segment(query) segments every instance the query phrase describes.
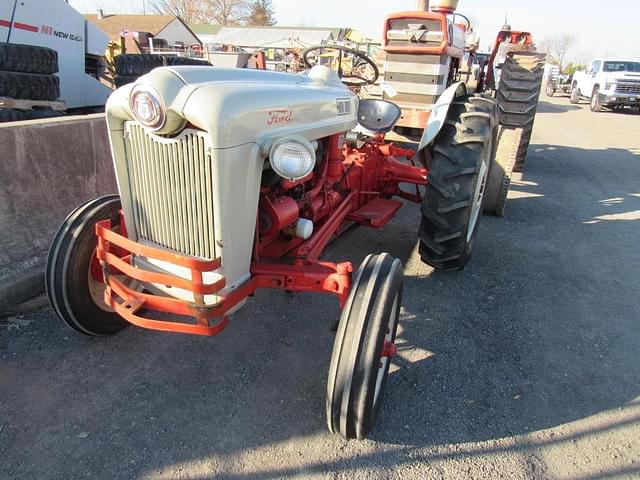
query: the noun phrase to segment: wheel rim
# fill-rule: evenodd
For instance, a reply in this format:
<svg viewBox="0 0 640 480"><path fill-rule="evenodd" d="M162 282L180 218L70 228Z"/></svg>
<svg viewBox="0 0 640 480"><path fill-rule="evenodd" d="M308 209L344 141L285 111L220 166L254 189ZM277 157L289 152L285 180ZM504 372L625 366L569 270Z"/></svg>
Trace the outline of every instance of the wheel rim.
<svg viewBox="0 0 640 480"><path fill-rule="evenodd" d="M387 355L381 356L376 379L373 404L375 408L378 403L380 394L388 369L391 357ZM394 341L395 324L398 318L398 311L399 307L398 294L396 294L389 318L384 339L383 346L389 342L393 343Z"/></svg>
<svg viewBox="0 0 640 480"><path fill-rule="evenodd" d="M488 169L486 160L482 162L479 174L479 177L474 194L470 221L467 233L467 242L469 242L473 234L480 212L482 206L482 202L486 188L486 183L488 175Z"/></svg>
<svg viewBox="0 0 640 480"><path fill-rule="evenodd" d="M115 312L111 305L105 301L105 294L107 286L104 280L96 280L92 272L92 262L90 262L88 269L88 286L91 297L97 307L106 312ZM127 287L135 291L139 292L143 290L139 282L122 274L111 274ZM113 228L113 232L120 233L120 227L118 226ZM97 248L94 252L94 257L96 256Z"/></svg>

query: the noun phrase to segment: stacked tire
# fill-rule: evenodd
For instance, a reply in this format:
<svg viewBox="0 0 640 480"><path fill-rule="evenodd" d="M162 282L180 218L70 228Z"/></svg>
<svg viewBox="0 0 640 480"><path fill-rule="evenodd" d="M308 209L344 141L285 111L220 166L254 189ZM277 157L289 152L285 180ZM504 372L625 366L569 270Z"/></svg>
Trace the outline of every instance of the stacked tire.
<svg viewBox="0 0 640 480"><path fill-rule="evenodd" d="M118 88L133 81L157 67L164 66L191 65L210 66L211 64L207 61L169 55L141 54L123 54L115 57L115 86Z"/></svg>
<svg viewBox="0 0 640 480"><path fill-rule="evenodd" d="M502 72L496 98L498 102L500 125L511 128L521 128L522 132L516 160L513 171L521 171L524 165L533 129L536 112L542 84L546 55L531 51L509 52L502 68Z"/></svg>
<svg viewBox="0 0 640 480"><path fill-rule="evenodd" d="M54 74L58 72L58 56L56 51L51 48L28 45L5 43L0 43L0 97L6 97L19 100L28 100L49 101L56 100L60 95L59 78ZM21 111L6 109L0 109L0 122L21 120L33 118L33 111ZM43 112L51 112L47 110Z"/></svg>

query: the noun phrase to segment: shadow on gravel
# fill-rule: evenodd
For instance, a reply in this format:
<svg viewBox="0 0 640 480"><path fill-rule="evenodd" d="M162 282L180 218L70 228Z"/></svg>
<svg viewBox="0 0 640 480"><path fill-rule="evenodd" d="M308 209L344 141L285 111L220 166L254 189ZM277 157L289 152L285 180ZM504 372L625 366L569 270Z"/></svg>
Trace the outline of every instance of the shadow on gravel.
<svg viewBox="0 0 640 480"><path fill-rule="evenodd" d="M530 441L515 439L507 446L468 445L474 442L503 439L553 427L627 405L640 395L640 340L638 294L640 288L639 221L608 221L608 217L640 210L640 156L622 149L588 150L532 144L524 176L513 188L524 194L509 204L506 218L483 217L472 260L464 272L442 274L410 264L405 281L399 354L389 378L380 420L371 440L385 443L375 453L328 461L350 445L326 433L324 413L325 387L333 336L330 330L339 313L336 300L317 294L291 296L275 291L261 292L234 316L227 330L214 339L149 332L131 328L112 338L87 339L64 329L48 309L32 315L20 332L0 331L0 409L3 468L11 478L76 477L106 471L105 478L179 476L184 465L186 478L216 478L200 471L225 471L219 478L250 479L297 476L302 473L353 472L353 468L393 467L421 458L475 457L512 450L525 451L623 427L640 420L623 412L612 421ZM333 260L351 259L356 266L368 252L386 251L408 262L416 245L419 208L407 205L385 230L355 230L331 246L326 257ZM322 459L307 459L305 468L291 468L277 458L293 458L306 441L316 445ZM260 473L235 475L223 466L229 457L242 468ZM542 468L533 452L529 457L531 471ZM437 447L454 444L456 452L439 453ZM635 465L609 474L640 472ZM435 447L429 457L417 449ZM267 458L272 465L251 463Z"/></svg>
<svg viewBox="0 0 640 480"><path fill-rule="evenodd" d="M408 343L405 348L428 350L428 358L414 363L401 360L401 369L390 377L389 392L376 440L411 445L455 444L502 438L553 427L627 404L640 395L640 359L636 354L640 333L637 327L640 257L637 240L640 234L640 155L621 149L591 150L532 144L524 177L511 187L521 194L509 204L506 219L485 218L472 262L463 273L433 274L427 278L412 276L405 277L405 306L408 312L401 338ZM400 402L407 408L399 409L393 406Z"/></svg>

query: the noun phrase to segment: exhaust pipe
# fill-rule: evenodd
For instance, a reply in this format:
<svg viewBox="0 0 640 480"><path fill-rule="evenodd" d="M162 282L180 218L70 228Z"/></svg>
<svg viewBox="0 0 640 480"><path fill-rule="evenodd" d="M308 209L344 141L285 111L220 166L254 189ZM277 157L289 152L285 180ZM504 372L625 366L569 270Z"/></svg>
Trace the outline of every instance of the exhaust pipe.
<svg viewBox="0 0 640 480"><path fill-rule="evenodd" d="M417 5L417 10L420 11L429 11L429 0L418 0Z"/></svg>
<svg viewBox="0 0 640 480"><path fill-rule="evenodd" d="M451 14L455 12L457 8L458 4L458 0L434 0L431 2L430 11L436 12L444 14ZM427 5L429 5L429 1L427 0Z"/></svg>

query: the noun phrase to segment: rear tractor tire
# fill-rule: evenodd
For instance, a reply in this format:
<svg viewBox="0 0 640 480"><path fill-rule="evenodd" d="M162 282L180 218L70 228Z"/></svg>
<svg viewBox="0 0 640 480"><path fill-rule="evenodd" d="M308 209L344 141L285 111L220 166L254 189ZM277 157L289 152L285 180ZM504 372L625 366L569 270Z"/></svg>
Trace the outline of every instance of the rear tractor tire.
<svg viewBox="0 0 640 480"><path fill-rule="evenodd" d="M500 217L504 216L511 179L517 156L519 146L521 142L522 128L513 128L501 126L498 134L497 147L494 162L492 166L487 180L486 195L484 206L484 212L492 214Z"/></svg>
<svg viewBox="0 0 640 480"><path fill-rule="evenodd" d="M507 57L503 65L501 77L496 97L498 101L500 124L514 128L522 128L523 132L514 170L521 171L524 165L533 129L538 102L540 94L546 55L534 52L511 52Z"/></svg>
<svg viewBox="0 0 640 480"><path fill-rule="evenodd" d="M91 271L91 266L95 259L97 240L95 225L98 221L110 219L115 230L120 226L120 198L116 195L107 195L89 201L72 212L57 231L49 251L45 275L45 281L48 299L57 316L68 326L78 332L92 336L101 336L114 334L126 327L128 323L115 313L104 301L104 283L95 279Z"/></svg>
<svg viewBox="0 0 640 480"><path fill-rule="evenodd" d="M462 270L470 258L482 211L488 177L495 151L498 125L495 100L479 95L461 96L452 103L443 126L431 149L431 161L427 164L429 171L428 184L421 208L422 218L420 229L420 255L423 261L438 270Z"/></svg>
<svg viewBox="0 0 640 480"><path fill-rule="evenodd" d="M327 385L326 412L329 431L340 435L345 439L366 439L374 424L380 408L391 359L395 351L394 344L402 298L402 263L387 253L378 255L369 255L363 262L358 270L347 301L342 313L335 339L331 360Z"/></svg>

